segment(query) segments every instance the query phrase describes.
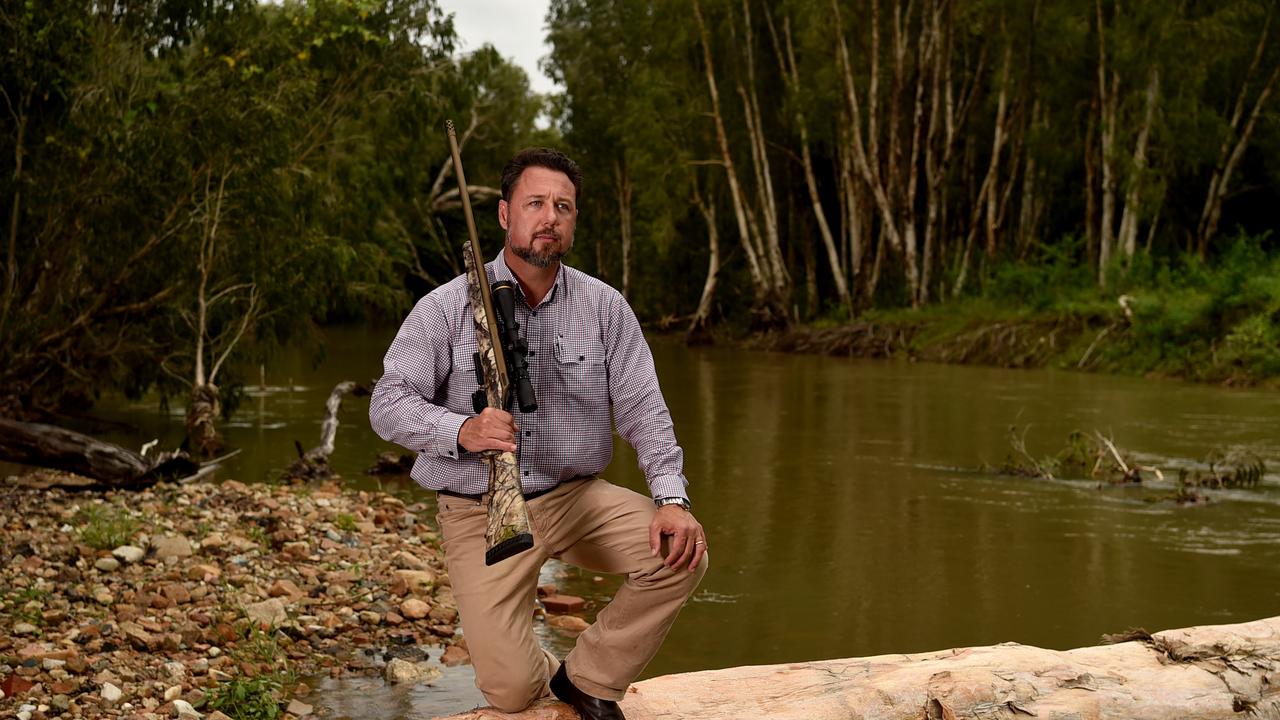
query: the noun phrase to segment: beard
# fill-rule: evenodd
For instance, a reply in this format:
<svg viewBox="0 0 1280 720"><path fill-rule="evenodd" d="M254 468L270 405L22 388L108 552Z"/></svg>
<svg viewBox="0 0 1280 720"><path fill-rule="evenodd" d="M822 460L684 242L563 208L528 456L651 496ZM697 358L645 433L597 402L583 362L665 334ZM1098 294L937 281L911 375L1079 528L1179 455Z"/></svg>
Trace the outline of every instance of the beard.
<svg viewBox="0 0 1280 720"><path fill-rule="evenodd" d="M515 255L536 268L549 268L561 260L572 246L572 241L562 249L560 243L561 237L559 233L546 233L535 235L528 246L521 247L512 242L509 232L506 242ZM534 249L534 241L540 237L549 237L554 237L556 243L550 247L540 251Z"/></svg>

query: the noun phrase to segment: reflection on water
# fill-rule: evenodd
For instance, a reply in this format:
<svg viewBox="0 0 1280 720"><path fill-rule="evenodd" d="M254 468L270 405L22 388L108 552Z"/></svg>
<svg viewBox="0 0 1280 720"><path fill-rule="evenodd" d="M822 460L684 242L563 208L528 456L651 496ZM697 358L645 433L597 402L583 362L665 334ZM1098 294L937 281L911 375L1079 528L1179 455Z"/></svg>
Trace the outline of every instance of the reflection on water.
<svg viewBox="0 0 1280 720"><path fill-rule="evenodd" d="M917 651L1011 641L1057 648L1094 644L1101 634L1140 626L1149 630L1274 616L1280 593L1280 394L1045 371L1014 371L745 352L714 348L691 349L660 339L654 346L660 376L686 456L695 511L709 532L711 570L645 676L738 665ZM376 377L391 330L331 329L327 359L315 368L300 352L267 367L267 388L252 388L225 431L231 445L244 449L222 473L251 481L275 478L295 456L294 440L308 448L317 443L324 399L336 381ZM1266 460L1271 472L1258 489L1209 491L1210 503L1189 508L1150 499L1173 488L1100 488L1088 479L1041 481L984 475L975 468L1004 459L1009 424L1028 425L1027 448L1036 457L1056 453L1072 430L1101 431L1148 463L1171 469L1233 446ZM451 670L434 688L383 690L380 681L326 682L318 696L341 716L416 717L467 708L480 701L466 670ZM367 427L367 400L345 400L333 463L349 484L424 499L426 494L404 478L378 480L362 474L377 453L390 448ZM163 415L153 401L105 403L101 414L139 428L112 438L134 447L155 436L171 447L181 436L181 407ZM549 564L543 578L600 606L617 587L617 582ZM642 490L634 453L620 443L608 479ZM555 653L566 653L573 640L539 624L540 637Z"/></svg>

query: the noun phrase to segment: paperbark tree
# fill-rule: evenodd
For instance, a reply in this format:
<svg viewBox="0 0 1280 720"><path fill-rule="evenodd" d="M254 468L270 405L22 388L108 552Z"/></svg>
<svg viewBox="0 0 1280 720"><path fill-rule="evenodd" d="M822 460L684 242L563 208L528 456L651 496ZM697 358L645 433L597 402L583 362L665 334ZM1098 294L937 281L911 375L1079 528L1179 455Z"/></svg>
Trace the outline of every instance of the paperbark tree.
<svg viewBox="0 0 1280 720"><path fill-rule="evenodd" d="M694 0L691 7L697 27L707 87L711 102L711 115L714 125L717 145L725 172L738 230L740 244L743 249L752 282L755 306L752 311L760 325L768 326L786 322L786 314L775 292L776 285L771 281L768 265L769 261L753 239L757 233L753 220L748 219L748 203L739 181L722 114L710 38L699 0Z"/></svg>
<svg viewBox="0 0 1280 720"><path fill-rule="evenodd" d="M765 13L779 67L794 106L793 117L799 139L802 166L808 197L824 248L828 267L835 285L839 303L848 310L852 311L852 301L834 237L822 203L811 151L807 118L799 96L801 89L800 73L796 58L789 16L784 17L782 25L782 36L780 40L771 16Z"/></svg>
<svg viewBox="0 0 1280 720"><path fill-rule="evenodd" d="M1218 230L1223 201L1227 195L1229 186L1254 132L1263 109L1269 100L1280 74L1280 62L1273 61L1269 72L1265 71L1262 65L1270 39L1270 32L1276 5L1270 4L1248 69L1236 98L1226 133L1222 141L1206 193L1206 198L1196 231L1196 250L1201 260L1206 257L1209 243ZM1250 85L1261 71L1266 73L1261 89L1253 99L1247 119L1244 119L1245 106L1249 104Z"/></svg>

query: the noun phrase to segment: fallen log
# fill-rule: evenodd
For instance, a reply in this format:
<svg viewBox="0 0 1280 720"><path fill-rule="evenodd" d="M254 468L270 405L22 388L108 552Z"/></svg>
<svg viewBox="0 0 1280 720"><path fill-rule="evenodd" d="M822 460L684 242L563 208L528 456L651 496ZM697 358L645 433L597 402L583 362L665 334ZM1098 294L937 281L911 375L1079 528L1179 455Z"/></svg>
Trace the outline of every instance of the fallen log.
<svg viewBox="0 0 1280 720"><path fill-rule="evenodd" d="M865 720L944 720L1034 717L1061 720L1215 720L1219 718L1280 718L1280 616L1248 623L1169 630L1116 644L1058 651L1011 643L938 652L733 668L664 676L636 683L620 705L628 720L708 720L748 718L812 720L859 718ZM450 717L454 720L553 718L553 712L567 707L548 699L521 713L506 716L486 707Z"/></svg>
<svg viewBox="0 0 1280 720"><path fill-rule="evenodd" d="M146 456L123 447L57 426L0 418L0 459L21 464L64 471L96 480L98 485L70 484L68 488L87 489L103 487L130 490L142 489L163 480L174 480L188 476L199 470L199 464L180 451L151 453Z"/></svg>
<svg viewBox="0 0 1280 720"><path fill-rule="evenodd" d="M303 453L301 444L295 441L299 456L286 470L283 476L285 480L320 480L332 478L333 473L329 465L329 458L335 449L336 433L339 425L338 414L343 396L350 393L358 397L370 395L371 389L351 381L343 381L336 384L326 402L326 413L322 423L320 445Z"/></svg>

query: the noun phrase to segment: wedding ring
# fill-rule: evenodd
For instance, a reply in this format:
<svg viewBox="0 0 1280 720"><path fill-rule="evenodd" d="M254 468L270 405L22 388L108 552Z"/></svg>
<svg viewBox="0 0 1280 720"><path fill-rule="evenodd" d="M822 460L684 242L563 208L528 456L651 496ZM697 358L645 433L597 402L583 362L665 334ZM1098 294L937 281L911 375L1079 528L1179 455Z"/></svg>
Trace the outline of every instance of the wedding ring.
<svg viewBox="0 0 1280 720"><path fill-rule="evenodd" d="M695 540L695 545L704 545L706 544L704 540L697 540L696 542Z"/></svg>

